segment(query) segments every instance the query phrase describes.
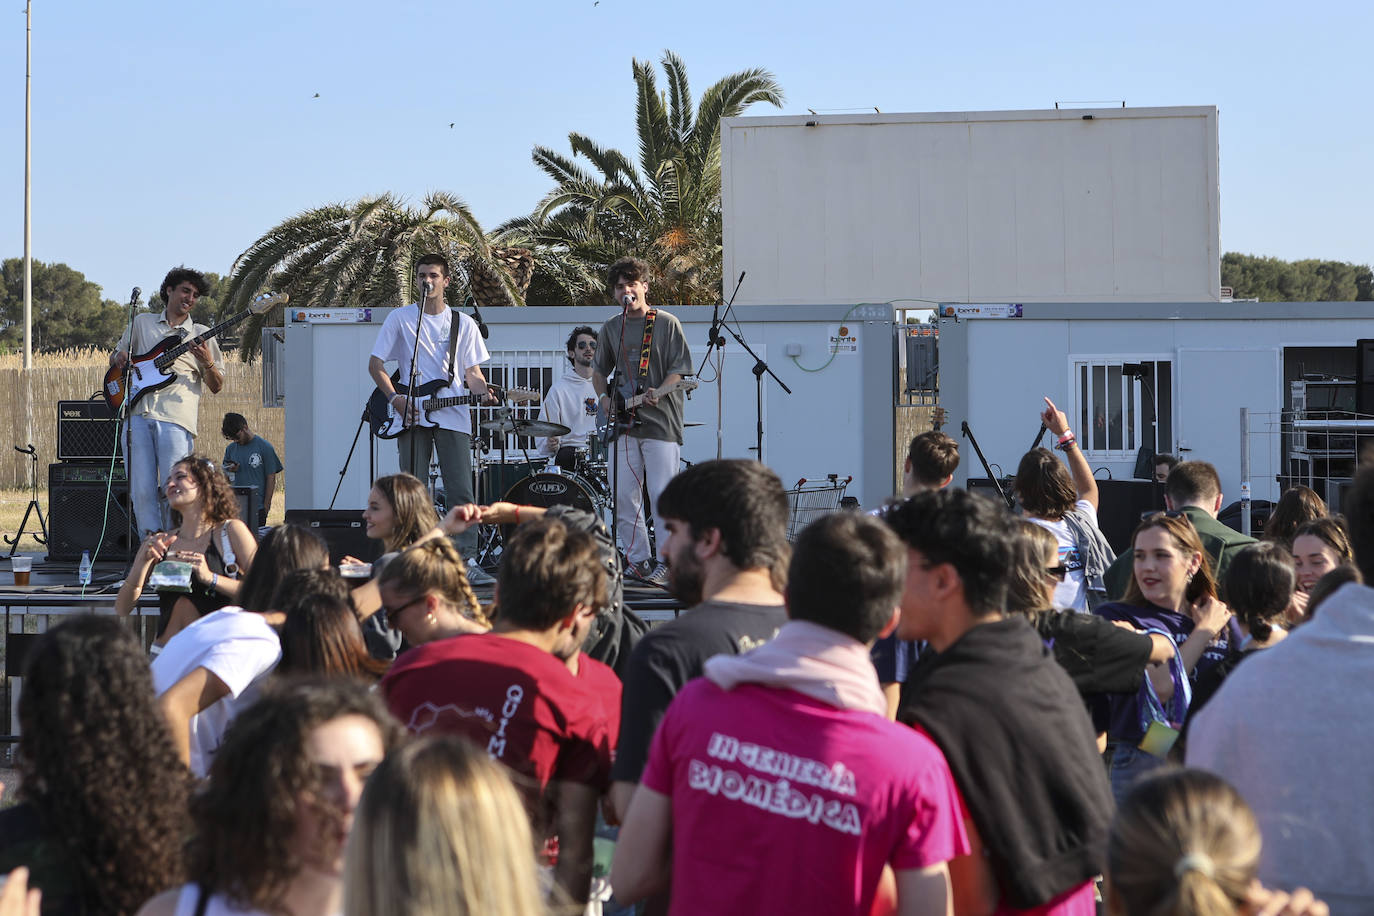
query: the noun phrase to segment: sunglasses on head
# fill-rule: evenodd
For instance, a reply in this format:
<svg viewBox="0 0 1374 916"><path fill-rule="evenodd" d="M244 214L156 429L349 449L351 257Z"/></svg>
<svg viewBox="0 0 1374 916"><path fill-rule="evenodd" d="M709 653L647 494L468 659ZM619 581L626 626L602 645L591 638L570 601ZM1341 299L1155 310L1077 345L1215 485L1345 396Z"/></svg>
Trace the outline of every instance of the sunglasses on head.
<svg viewBox="0 0 1374 916"><path fill-rule="evenodd" d="M1047 567L1045 571L1049 577L1061 582L1065 580L1068 571L1068 567L1062 563L1055 566Z"/></svg>

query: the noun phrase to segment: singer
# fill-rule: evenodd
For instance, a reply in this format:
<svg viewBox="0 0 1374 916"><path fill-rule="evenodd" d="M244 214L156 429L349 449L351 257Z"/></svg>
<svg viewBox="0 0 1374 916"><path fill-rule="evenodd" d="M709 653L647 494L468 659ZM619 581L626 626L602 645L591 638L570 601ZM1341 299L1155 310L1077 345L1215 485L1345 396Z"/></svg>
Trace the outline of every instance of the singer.
<svg viewBox="0 0 1374 916"><path fill-rule="evenodd" d="M660 549L669 535L656 512L658 497L679 468L683 429L683 393L674 390L660 397L657 391L682 380L693 369L690 351L680 323L673 315L649 305L649 266L641 259L626 256L610 266L607 278L608 290L623 311L606 322L599 331L593 380L601 411L624 428L615 441L615 482L617 534L629 565L626 573L666 587L668 570L662 562L654 563L642 506L642 487L647 486L656 535ZM621 416L615 406L642 392L645 401L627 417ZM608 394L613 383L615 398Z"/></svg>
<svg viewBox="0 0 1374 916"><path fill-rule="evenodd" d="M445 292L450 282L449 262L441 255L431 254L423 256L416 267L416 282L424 302L394 309L386 318L369 359L368 370L381 392L392 394L391 405L397 411L415 411L410 398L398 392L384 365L388 361L398 362L400 385L410 385L412 354L416 353L416 328L421 328L415 378L418 386L441 378L449 381L432 396L442 398L457 396L463 381L472 393L486 395L486 404L498 403L489 390L480 365L491 358L472 318L446 306ZM437 426L413 426L396 438L401 469L425 481L432 452L437 452L448 506L473 503L470 408L461 405L434 411L430 416ZM455 538L466 559L472 559L476 550L476 527ZM469 563L468 576L475 584L491 581L474 563ZM411 437L416 439L412 466Z"/></svg>
<svg viewBox="0 0 1374 916"><path fill-rule="evenodd" d="M212 338L178 357L174 363L175 381L138 399L126 424L125 452L130 491L137 526L142 536L170 529L171 523L162 489L174 464L193 452L202 386L217 394L224 385L223 359L216 339ZM109 360L111 366L122 368L133 354L145 354L168 336L193 337L210 329L189 319L196 300L210 290L205 276L197 271L180 266L168 272L158 294L165 307L161 312L140 312L118 342Z"/></svg>

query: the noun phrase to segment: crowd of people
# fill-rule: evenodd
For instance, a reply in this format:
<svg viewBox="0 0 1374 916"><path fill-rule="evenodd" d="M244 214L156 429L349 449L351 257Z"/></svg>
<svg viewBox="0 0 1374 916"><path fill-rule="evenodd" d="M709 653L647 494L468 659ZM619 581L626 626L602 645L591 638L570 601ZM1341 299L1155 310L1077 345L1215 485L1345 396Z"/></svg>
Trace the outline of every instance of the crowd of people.
<svg viewBox="0 0 1374 916"><path fill-rule="evenodd" d="M1361 707L1374 615L1374 465L1360 471L1337 520L1311 491L1286 493L1258 542L1216 521L1223 497L1215 468L1201 460L1164 464L1166 510L1143 517L1119 558L1097 526L1098 492L1064 414L1047 398L1041 418L1057 445L1026 454L1014 485L1023 513L951 486L959 446L939 431L911 442L899 497L868 512L841 511L815 521L788 543L788 498L776 473L754 460L708 460L656 482L657 440L639 442L638 473L648 475L658 558L623 524L624 557L597 516L571 508L459 501L441 519L423 483L405 472L375 480L363 517L385 552L365 582L343 578L319 537L297 526L271 528L260 541L226 507L224 471L195 454L167 468L168 525L146 535L116 606L126 616L146 584L164 597L152 660L120 618L77 618L52 628L31 653L21 695L18 802L0 812L0 914L379 916L386 914L733 913L1203 916L1374 912L1374 831L1365 815L1374 738ZM662 578L684 610L648 632L628 624L621 579L635 567L643 579ZM464 553L477 524L508 525L491 603L479 601ZM615 273L614 291L643 306L641 278ZM588 362L601 354L583 327L572 335ZM425 263L431 287L447 284L446 267Z"/></svg>

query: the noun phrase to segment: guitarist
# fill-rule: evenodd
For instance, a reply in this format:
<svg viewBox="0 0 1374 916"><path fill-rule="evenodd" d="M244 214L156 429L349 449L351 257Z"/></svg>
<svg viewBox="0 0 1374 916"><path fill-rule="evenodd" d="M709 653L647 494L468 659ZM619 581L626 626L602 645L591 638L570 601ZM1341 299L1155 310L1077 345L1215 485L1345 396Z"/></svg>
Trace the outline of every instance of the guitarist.
<svg viewBox="0 0 1374 916"><path fill-rule="evenodd" d="M473 319L446 305L445 293L450 281L449 263L441 254L424 255L416 266L416 286L422 291L423 311L418 303L393 310L386 318L369 359L368 370L381 392L391 394L390 404L396 411L416 411L423 397L413 399L397 392L384 364L394 360L398 363L400 384L408 386L418 324L422 324L418 354L417 386L436 379L453 379L451 383L435 392L434 397L456 397L463 382L475 394L486 396L486 405L499 403L490 393L480 365L491 358ZM425 481L432 452L437 452L448 506L458 506L474 502L472 483L470 410L466 407L445 407L430 415L436 427L412 427L396 437L401 470ZM459 550L470 560L476 549L476 528L456 538ZM471 562L467 573L472 584L488 584L493 580ZM412 438L416 439L412 465ZM455 335L453 321L459 322Z"/></svg>
<svg viewBox="0 0 1374 916"><path fill-rule="evenodd" d="M623 312L608 320L598 333L594 379L600 410L612 415L614 399L607 393L611 384L626 399L642 391L645 401L633 411L635 424L615 439L615 478L617 534L629 565L626 573L666 587L667 566L654 562L644 518L641 486L646 484L653 512L659 496L679 467L683 430L683 394L676 390L660 398L656 390L679 381L693 368L690 351L679 321L672 315L648 304L649 265L641 259L625 256L608 269L608 290ZM661 519L655 513L655 529L660 542L667 535Z"/></svg>
<svg viewBox="0 0 1374 916"><path fill-rule="evenodd" d="M175 463L193 452L202 386L217 394L224 385L223 359L216 339L211 339L178 357L173 366L176 378L170 385L141 397L133 409L126 425L125 455L132 503L141 537L171 527L161 487ZM166 276L158 293L165 306L161 312L139 312L109 358L110 365L122 369L129 361L131 352L136 356L148 352L169 335L191 338L209 329L189 319L197 298L206 294L210 288L202 272L182 267L172 269Z"/></svg>

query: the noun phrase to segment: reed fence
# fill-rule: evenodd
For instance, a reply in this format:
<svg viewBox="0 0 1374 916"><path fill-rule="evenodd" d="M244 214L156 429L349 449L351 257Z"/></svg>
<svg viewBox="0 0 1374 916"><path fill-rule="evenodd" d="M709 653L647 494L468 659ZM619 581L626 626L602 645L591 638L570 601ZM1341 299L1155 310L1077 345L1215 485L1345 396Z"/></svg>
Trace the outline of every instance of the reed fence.
<svg viewBox="0 0 1374 916"><path fill-rule="evenodd" d="M57 461L57 401L62 400L83 400L99 393L108 362L108 351L91 349L34 354L34 367L25 373L16 354L0 356L0 451L0 489L25 488L29 483L29 457L11 449L33 443L39 458L39 489L46 494L47 464ZM285 465L287 460L284 445L284 409L262 407L261 386L262 361L251 365L240 362L234 354L225 354L225 385L219 394L201 398L196 449L217 461L223 457L225 442L219 431L224 413L232 411L243 414L255 432L272 442ZM32 436L27 431L26 410L31 410Z"/></svg>

